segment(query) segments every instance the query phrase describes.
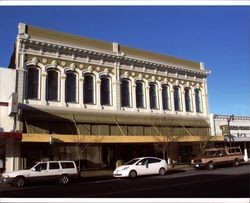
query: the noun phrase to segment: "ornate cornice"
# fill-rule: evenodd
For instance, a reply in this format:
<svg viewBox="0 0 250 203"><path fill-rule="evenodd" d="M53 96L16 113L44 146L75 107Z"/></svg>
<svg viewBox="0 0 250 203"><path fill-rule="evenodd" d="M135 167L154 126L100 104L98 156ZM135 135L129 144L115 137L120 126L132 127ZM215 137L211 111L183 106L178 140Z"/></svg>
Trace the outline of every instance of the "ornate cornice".
<svg viewBox="0 0 250 203"><path fill-rule="evenodd" d="M100 50L94 50L87 47L79 47L66 45L58 44L54 42L47 42L27 37L23 38L20 35L19 42L25 44L25 50L27 51L31 50L39 52L40 55L44 55L46 53L53 53L54 57L61 58L65 57L65 58L73 60L80 59L86 62L96 59L99 64L112 63L119 62L121 68L125 67L134 68L138 67L142 67L147 70L147 69L151 70L169 73L170 72L174 73L175 72L182 72L188 75L191 74L199 75L203 78L208 76L211 72L207 70L195 70L190 67L186 67L178 65L162 63L160 62L147 60L125 55L124 53L119 52L117 53Z"/></svg>

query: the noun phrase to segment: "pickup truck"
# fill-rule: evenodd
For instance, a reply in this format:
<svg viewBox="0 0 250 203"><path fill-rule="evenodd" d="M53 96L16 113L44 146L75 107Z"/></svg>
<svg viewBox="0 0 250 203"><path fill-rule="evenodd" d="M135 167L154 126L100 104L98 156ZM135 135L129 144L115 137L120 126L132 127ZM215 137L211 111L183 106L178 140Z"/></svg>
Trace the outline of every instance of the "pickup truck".
<svg viewBox="0 0 250 203"><path fill-rule="evenodd" d="M205 149L204 151L204 155L200 157L196 157L191 160L191 163L192 167L197 168L206 168L211 170L214 169L215 166L226 164L231 164L236 167L239 166L240 162L241 162L245 159L243 159L243 155L240 147L225 147L223 148L215 148Z"/></svg>

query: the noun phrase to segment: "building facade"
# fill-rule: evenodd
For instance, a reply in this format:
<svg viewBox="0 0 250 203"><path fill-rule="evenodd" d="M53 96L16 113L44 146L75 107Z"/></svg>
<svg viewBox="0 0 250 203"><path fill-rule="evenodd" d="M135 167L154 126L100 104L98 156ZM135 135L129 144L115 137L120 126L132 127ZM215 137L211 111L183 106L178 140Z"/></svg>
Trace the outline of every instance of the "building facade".
<svg viewBox="0 0 250 203"><path fill-rule="evenodd" d="M250 153L250 117L244 116L224 115L212 114L210 115L211 125L211 135L214 136L223 136L226 144L229 146L240 146L242 150L244 153L244 160L247 161L250 159L249 157Z"/></svg>
<svg viewBox="0 0 250 203"><path fill-rule="evenodd" d="M17 103L17 98L15 94L16 74L16 70L12 69L4 68L0 67L0 173L6 169L6 168L12 170L14 165L18 165L18 158L20 153L21 133L16 131L16 123L13 114L17 109L16 101Z"/></svg>
<svg viewBox="0 0 250 203"><path fill-rule="evenodd" d="M22 134L19 168L27 167L36 161L50 159L65 159L82 160L85 167L95 167L112 166L117 159L127 160L135 156L148 155L166 155L170 162L174 160L180 162L189 161L192 154L196 153L201 144L212 139L216 142L222 142L221 136L210 136L207 82L207 78L210 72L206 70L203 63L187 60L128 47L119 44L95 40L35 27L19 23L16 45L11 61L10 67L16 69L17 79L16 91L18 95L19 108L17 128Z"/></svg>

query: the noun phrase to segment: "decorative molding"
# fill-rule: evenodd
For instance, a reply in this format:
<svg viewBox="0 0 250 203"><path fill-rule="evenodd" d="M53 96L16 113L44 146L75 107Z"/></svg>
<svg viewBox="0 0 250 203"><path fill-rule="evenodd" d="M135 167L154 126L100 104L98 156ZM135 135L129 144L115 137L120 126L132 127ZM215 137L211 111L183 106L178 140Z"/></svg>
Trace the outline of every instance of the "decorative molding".
<svg viewBox="0 0 250 203"><path fill-rule="evenodd" d="M196 70L189 67L183 67L183 66L164 63L142 59L136 58L131 56L127 56L124 54L114 54L114 52L110 52L110 53L99 50L91 50L87 48L82 47L68 46L64 46L57 44L54 42L44 42L36 39L28 40L20 40L21 43L32 44L27 50L26 48L26 53L29 53L29 51L42 49L43 48L47 48L42 51L45 52L52 53L55 58L55 53L63 51L70 55L69 60L74 60L76 53L82 52L86 54L85 56L78 54L77 57L86 62L89 62L91 57L102 56L98 63L102 65L107 61L107 62L111 60L114 62L119 61L121 67L129 65L130 69L134 69L135 64L138 64L138 67L143 65L145 73L148 69L153 71L156 75L160 69L165 69L165 75L167 75L169 71L175 71L178 77L178 71L184 71L187 75L192 74L196 74L202 76L202 78L206 77L212 72L208 70L200 70L202 69ZM64 55L60 54L60 58L66 59ZM132 61L134 64L130 65Z"/></svg>

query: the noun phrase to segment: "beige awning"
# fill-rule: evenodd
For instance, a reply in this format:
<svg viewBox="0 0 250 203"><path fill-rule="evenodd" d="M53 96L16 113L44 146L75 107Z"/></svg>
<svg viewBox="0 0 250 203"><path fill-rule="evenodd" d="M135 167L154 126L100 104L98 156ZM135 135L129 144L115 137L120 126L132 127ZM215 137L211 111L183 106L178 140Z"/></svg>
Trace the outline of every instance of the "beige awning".
<svg viewBox="0 0 250 203"><path fill-rule="evenodd" d="M151 125L162 126L182 126L189 127L187 126L198 127L203 127L210 128L209 120L208 117L182 116L167 114L136 113L118 112L117 111L101 112L98 110L88 111L84 109L79 111L68 111L57 109L59 110L53 109L45 109L41 110L37 108L26 106L23 107L23 112L22 116L23 120L29 121L30 120L34 121L35 120L39 121L43 120L50 121L60 121L71 122L75 121L81 123L88 123L107 124L132 125L146 125L153 126Z"/></svg>
<svg viewBox="0 0 250 203"><path fill-rule="evenodd" d="M23 134L22 138L22 142L38 142L49 143L52 139L54 144L55 143L97 143L95 144L102 143L148 143L175 142L195 142L216 141L224 141L224 137L222 136L210 136L206 137L202 136L183 136L179 137L175 136L170 137L160 136L102 136L80 135L75 135L43 134Z"/></svg>

